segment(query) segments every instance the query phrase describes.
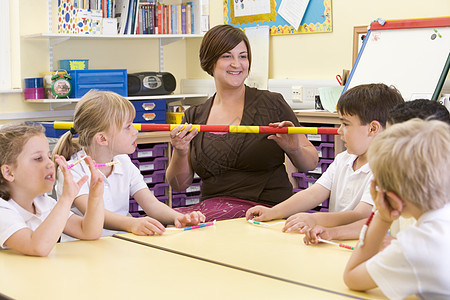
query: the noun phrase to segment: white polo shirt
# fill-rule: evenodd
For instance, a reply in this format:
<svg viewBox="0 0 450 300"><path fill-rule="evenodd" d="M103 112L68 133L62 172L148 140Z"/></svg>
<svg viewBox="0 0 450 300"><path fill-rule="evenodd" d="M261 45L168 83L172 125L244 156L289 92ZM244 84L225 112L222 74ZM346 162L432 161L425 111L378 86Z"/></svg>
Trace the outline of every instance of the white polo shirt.
<svg viewBox="0 0 450 300"><path fill-rule="evenodd" d="M338 154L333 162L316 182L330 191L329 207L329 211L332 212L349 211L354 209L360 201L365 202L373 206L374 204L370 194L370 187L373 176L368 163L367 163L355 171L353 169L353 163L358 156L345 151Z"/></svg>
<svg viewBox="0 0 450 300"><path fill-rule="evenodd" d="M417 295L422 299L450 299L450 260L447 255L450 251L450 202L442 208L424 213L415 224L408 227L400 232L396 240L392 240L389 246L371 258L366 263L366 268L372 278L385 295L390 299L402 299L413 294Z"/></svg>
<svg viewBox="0 0 450 300"><path fill-rule="evenodd" d="M27 227L34 231L38 228L41 223L47 218L53 208L56 204L56 201L45 194L39 196L34 199L34 205L36 210L36 214L31 213L23 208L12 199L6 201L0 198L0 247L5 249L4 243L10 236L19 230ZM72 213L68 214L69 219Z"/></svg>
<svg viewBox="0 0 450 300"><path fill-rule="evenodd" d="M139 170L131 161L128 155L116 155L112 160L120 162L113 166L113 172L107 177L103 175L104 183L104 192L103 197L105 209L120 215L125 216L129 213L129 198L138 191L142 189L148 188ZM91 174L88 165L83 161L70 169L75 181L80 180L84 175L88 175L89 179L81 188L77 196L85 195L89 194L89 189ZM62 173L58 170L58 178L56 187L57 197L59 198L62 192L63 181L64 179ZM79 159L87 153L82 150L72 156L69 163ZM121 232L117 231L104 229L101 236L110 236ZM79 215L83 215L73 204L72 211Z"/></svg>

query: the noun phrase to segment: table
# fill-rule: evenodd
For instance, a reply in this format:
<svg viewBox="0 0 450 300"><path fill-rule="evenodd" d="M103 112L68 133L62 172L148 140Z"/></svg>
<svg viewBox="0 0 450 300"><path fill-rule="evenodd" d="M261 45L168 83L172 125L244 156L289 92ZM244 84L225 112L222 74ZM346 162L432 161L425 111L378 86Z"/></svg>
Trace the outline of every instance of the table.
<svg viewBox="0 0 450 300"><path fill-rule="evenodd" d="M0 250L0 299L3 295L17 299L170 299L274 299L304 297L304 299L326 299L331 296L327 292L254 274L180 255L112 237L105 237L95 241L76 241L57 244L48 257L37 257L25 256L11 250ZM332 299L348 299L348 297L333 294Z"/></svg>
<svg viewBox="0 0 450 300"><path fill-rule="evenodd" d="M185 256L222 265L226 265L256 273L266 274L279 280L308 286L338 295L344 295L361 299L386 299L379 289L374 289L364 293L348 290L343 281L343 271L352 251L325 243L308 247L302 242L303 235L296 233L281 233L282 223L269 227L251 224L242 218L217 222L215 226L186 231L167 231L161 236L139 236L129 233L116 235L116 237ZM355 245L356 241L351 241L347 244ZM281 220L269 222L273 224Z"/></svg>

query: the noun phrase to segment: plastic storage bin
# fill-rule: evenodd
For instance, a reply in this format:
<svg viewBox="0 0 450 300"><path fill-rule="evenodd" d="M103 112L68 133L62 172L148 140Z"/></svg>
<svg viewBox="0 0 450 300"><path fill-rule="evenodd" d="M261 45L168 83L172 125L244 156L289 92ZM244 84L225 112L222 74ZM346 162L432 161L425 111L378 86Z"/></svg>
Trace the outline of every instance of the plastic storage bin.
<svg viewBox="0 0 450 300"><path fill-rule="evenodd" d="M135 123L159 123L166 124L166 109L167 105L165 100L148 100L140 101L133 100L132 102L135 107L136 111L136 116L134 120Z"/></svg>
<svg viewBox="0 0 450 300"><path fill-rule="evenodd" d="M129 156L133 159L144 158L157 157L164 156L165 150L167 149L168 145L164 143L160 143L162 144L144 144L138 145L138 146L135 152Z"/></svg>
<svg viewBox="0 0 450 300"><path fill-rule="evenodd" d="M330 142L334 142L334 135L318 134L307 134L307 139L310 141Z"/></svg>
<svg viewBox="0 0 450 300"><path fill-rule="evenodd" d="M36 122L42 125L45 129L45 134L47 137L58 138L68 131L68 129L56 129L52 126L54 126L54 123L52 122Z"/></svg>
<svg viewBox="0 0 450 300"><path fill-rule="evenodd" d="M67 71L67 72L75 70L87 70L88 68L89 60L87 59L68 59L64 60L60 60L59 63L59 69L62 69Z"/></svg>
<svg viewBox="0 0 450 300"><path fill-rule="evenodd" d="M320 145L315 147L318 152L320 158L325 158L334 159L334 152L335 154L334 147L334 143L320 143Z"/></svg>
<svg viewBox="0 0 450 300"><path fill-rule="evenodd" d="M166 122L166 112L164 111L158 111L148 112L145 111L141 112L136 112L136 116L133 122L136 123L154 123L165 124Z"/></svg>
<svg viewBox="0 0 450 300"><path fill-rule="evenodd" d="M185 194L176 194L172 196L172 207L179 207L193 205L199 203L201 195L198 195L188 196Z"/></svg>
<svg viewBox="0 0 450 300"><path fill-rule="evenodd" d="M184 112L168 112L166 113L167 123L170 124L181 124L182 120L184 116Z"/></svg>
<svg viewBox="0 0 450 300"><path fill-rule="evenodd" d="M166 163L168 161L168 157L159 157L152 160L147 161L143 161L133 160L132 161L141 172L145 171L160 170L165 169Z"/></svg>
<svg viewBox="0 0 450 300"><path fill-rule="evenodd" d="M297 180L299 189L305 189L313 185L317 180L317 178L310 175L307 175L303 173L292 173L292 177L296 179Z"/></svg>
<svg viewBox="0 0 450 300"><path fill-rule="evenodd" d="M166 196L166 193L168 189L169 185L168 183L158 183L156 184L148 185L149 188L152 193L157 197L162 196Z"/></svg>
<svg viewBox="0 0 450 300"><path fill-rule="evenodd" d="M313 170L308 172L310 173L315 174L323 174L331 163L333 162L333 160L327 159L320 159L318 164L316 168Z"/></svg>
<svg viewBox="0 0 450 300"><path fill-rule="evenodd" d="M153 173L143 175L144 179L144 181L146 184L163 183L165 178L166 170L158 170L158 171L151 172Z"/></svg>
<svg viewBox="0 0 450 300"><path fill-rule="evenodd" d="M177 194L194 193L200 193L201 189L201 184L203 183L199 180L194 180L194 181L189 187L184 190L177 192L178 191L173 191L173 194Z"/></svg>
<svg viewBox="0 0 450 300"><path fill-rule="evenodd" d="M120 95L126 97L128 96L127 73L127 69L99 69L95 70L75 70L68 72L72 78L71 82L72 86L72 91L69 98L81 98L85 94L92 89L98 90L111 91L115 92Z"/></svg>

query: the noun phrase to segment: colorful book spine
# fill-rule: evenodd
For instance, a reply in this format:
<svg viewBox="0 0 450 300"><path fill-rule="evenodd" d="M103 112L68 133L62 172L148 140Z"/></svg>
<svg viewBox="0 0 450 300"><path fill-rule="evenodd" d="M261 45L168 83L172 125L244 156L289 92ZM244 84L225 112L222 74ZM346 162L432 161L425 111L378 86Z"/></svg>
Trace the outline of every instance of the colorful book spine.
<svg viewBox="0 0 450 300"><path fill-rule="evenodd" d="M186 34L187 33L186 28L186 4L181 4L181 32L182 34Z"/></svg>
<svg viewBox="0 0 450 300"><path fill-rule="evenodd" d="M178 4L177 7L177 32L178 34L182 34L182 30L181 13L182 8L181 4Z"/></svg>
<svg viewBox="0 0 450 300"><path fill-rule="evenodd" d="M147 22L145 13L146 9L146 4L142 4L141 2L139 10L139 24L140 34L147 34Z"/></svg>
<svg viewBox="0 0 450 300"><path fill-rule="evenodd" d="M188 2L187 4L186 2L186 34L191 34L192 32L192 2Z"/></svg>
<svg viewBox="0 0 450 300"><path fill-rule="evenodd" d="M171 5L172 13L172 32L173 34L177 34L178 33L177 22L177 5Z"/></svg>
<svg viewBox="0 0 450 300"><path fill-rule="evenodd" d="M158 34L163 34L163 20L164 22L163 15L163 6L162 4L158 4L157 8L157 12L158 30Z"/></svg>
<svg viewBox="0 0 450 300"><path fill-rule="evenodd" d="M155 34L154 27L155 29L155 21L154 14L155 6L154 4L150 4L148 12L148 30L149 34Z"/></svg>
<svg viewBox="0 0 450 300"><path fill-rule="evenodd" d="M190 21L191 25L190 28L190 32L188 33L194 34L195 32L195 19L196 9L197 9L194 2L192 1L191 1L187 3L190 4L191 12L189 15L190 15Z"/></svg>
<svg viewBox="0 0 450 300"><path fill-rule="evenodd" d="M168 33L171 34L173 33L172 22L172 10L171 5L167 5L168 24Z"/></svg>
<svg viewBox="0 0 450 300"><path fill-rule="evenodd" d="M102 0L102 8L103 18L107 18L108 13L107 8L108 7L107 0Z"/></svg>
<svg viewBox="0 0 450 300"><path fill-rule="evenodd" d="M107 18L113 18L114 14L113 16L113 0L107 0Z"/></svg>
<svg viewBox="0 0 450 300"><path fill-rule="evenodd" d="M169 32L169 21L168 6L166 5L162 6L164 7L164 34L168 34Z"/></svg>

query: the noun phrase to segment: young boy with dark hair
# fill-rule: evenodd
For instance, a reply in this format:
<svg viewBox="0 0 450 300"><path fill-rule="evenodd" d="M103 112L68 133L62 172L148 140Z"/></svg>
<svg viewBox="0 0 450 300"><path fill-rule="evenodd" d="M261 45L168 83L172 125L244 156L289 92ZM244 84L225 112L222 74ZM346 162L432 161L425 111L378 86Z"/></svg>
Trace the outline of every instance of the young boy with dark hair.
<svg viewBox="0 0 450 300"><path fill-rule="evenodd" d="M326 236L320 236L325 239L357 239L362 225L356 227L353 223L369 216L373 207L373 202L370 195L370 183L373 177L368 164L366 152L375 136L385 128L388 112L395 106L403 102L401 95L395 88L389 87L384 84L367 84L355 87L345 92L338 101L337 109L341 123L338 132L345 143L347 150L337 155L334 161L320 178L310 187L297 193L281 203L271 208L260 206L253 207L247 211L246 218L261 221L283 218L288 217L283 231L291 231L300 230L300 233L307 233L317 225L326 230ZM329 197L329 212L303 213L325 201ZM305 238L306 243L310 242Z"/></svg>

